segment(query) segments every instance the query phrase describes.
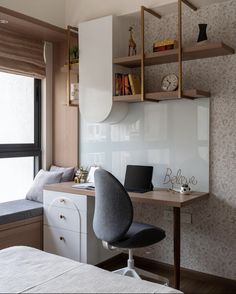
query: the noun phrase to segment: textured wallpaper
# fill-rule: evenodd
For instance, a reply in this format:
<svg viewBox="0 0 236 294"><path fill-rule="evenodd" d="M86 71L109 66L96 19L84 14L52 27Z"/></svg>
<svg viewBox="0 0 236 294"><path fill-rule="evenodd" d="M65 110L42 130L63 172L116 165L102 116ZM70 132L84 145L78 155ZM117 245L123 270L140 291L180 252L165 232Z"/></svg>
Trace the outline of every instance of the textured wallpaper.
<svg viewBox="0 0 236 294"><path fill-rule="evenodd" d="M192 86L211 91L210 108L210 185L211 198L192 205L182 211L192 213L192 224L182 224L181 249L182 258L181 263L183 267L236 280L236 146L236 55L184 62L184 84L188 89ZM127 158L144 158L148 164L153 160L153 153L148 152L149 145L158 149L160 136L163 136L163 128L156 127L153 132L157 137L155 142L143 142L139 136L140 130L144 133L149 130L143 129L143 124L136 118L149 108L148 113L154 115L155 109L160 110L158 104L131 105L129 114L125 121L116 126L110 126L103 124L95 126L88 125L82 120L80 126L80 162L85 165L95 162L111 170L113 166L126 166ZM198 23L208 23L208 36L211 41L223 41L236 49L236 1L232 0L221 4L216 4L194 12L188 9L184 8L183 30L184 34L184 45L196 42L198 35ZM169 208L137 204L135 208L135 216L137 220L160 226L166 230L166 239L154 246L136 251L137 255L167 263L173 264L173 236L172 222L164 220L164 211ZM153 40L168 38L176 38L177 26L177 15L168 15L159 20L152 17L147 17L146 24L146 51L151 51ZM165 65L149 67L146 71L146 83L148 91L155 91L159 89L161 79L166 73L177 72L176 64ZM135 28L135 39L139 44L139 26L133 18L132 23ZM186 120L186 129L189 122L185 117L181 117L182 121ZM160 160L164 159L166 154L160 153ZM120 170L120 175L124 174L124 170ZM183 102L168 102L173 104ZM123 151L122 155L120 149L122 145ZM128 149L131 145L133 152ZM109 148L111 152L104 152ZM208 139L204 144L208 143Z"/></svg>
<svg viewBox="0 0 236 294"><path fill-rule="evenodd" d="M202 89L210 89L212 96L210 104L210 187L211 195L210 199L193 205L183 210L192 213L193 219L193 225L182 224L182 236L181 251L182 255L181 266L198 271L212 274L236 280L236 55L186 62L184 66L184 85L194 85ZM221 4L212 5L194 12L188 9L184 9L183 29L184 35L184 44L192 43L196 41L198 34L198 23L208 23L208 38L212 41L222 41L236 49L236 1L232 0ZM172 223L164 221L163 216L165 209L146 205L135 205L136 219L162 227L167 231L167 238L161 243L152 247L139 250L138 255L168 263L173 263L173 252ZM177 19L175 15L164 16L161 21L151 17L146 20L146 51L151 48L153 39L176 38L176 23ZM149 91L158 90L158 83L153 83L153 79L159 80L164 73L177 72L177 66L170 64L150 68L145 72Z"/></svg>

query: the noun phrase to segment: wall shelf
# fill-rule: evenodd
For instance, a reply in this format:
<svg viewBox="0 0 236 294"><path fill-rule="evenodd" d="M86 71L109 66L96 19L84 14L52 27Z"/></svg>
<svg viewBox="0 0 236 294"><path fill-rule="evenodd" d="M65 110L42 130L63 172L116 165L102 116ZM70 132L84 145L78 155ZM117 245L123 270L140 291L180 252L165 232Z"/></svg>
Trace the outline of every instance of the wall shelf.
<svg viewBox="0 0 236 294"><path fill-rule="evenodd" d="M125 102L132 103L150 101L156 102L169 100L188 99L192 99L192 100L200 98L207 98L211 96L210 92L208 92L196 89L191 89L189 90L184 90L181 98L178 98L178 91L168 92L162 92L146 93L145 96L144 101L142 101L141 94L136 95L116 96L113 97L113 101L118 102Z"/></svg>
<svg viewBox="0 0 236 294"><path fill-rule="evenodd" d="M78 76L79 70L79 63L74 63L70 65L70 72L73 74L77 74ZM61 67L61 72L66 73L68 72L68 65L65 65Z"/></svg>
<svg viewBox="0 0 236 294"><path fill-rule="evenodd" d="M207 43L204 45L197 45L183 48L183 61L187 61L192 60L208 58L230 55L235 53L234 49L222 42L216 43ZM169 63L178 62L178 49L174 49L170 50L153 53L145 54L145 66L149 66L161 64L165 64ZM141 67L141 55L137 55L133 56L125 57L115 58L113 62L114 64L124 66L130 68Z"/></svg>

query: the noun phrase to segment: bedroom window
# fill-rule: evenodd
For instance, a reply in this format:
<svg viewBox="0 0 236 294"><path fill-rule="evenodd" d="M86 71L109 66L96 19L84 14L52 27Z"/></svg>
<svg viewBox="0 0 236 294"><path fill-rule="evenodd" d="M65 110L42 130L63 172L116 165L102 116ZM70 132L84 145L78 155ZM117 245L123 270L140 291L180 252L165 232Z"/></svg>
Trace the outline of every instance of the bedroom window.
<svg viewBox="0 0 236 294"><path fill-rule="evenodd" d="M4 202L19 199L23 199L29 188L35 175L41 166L41 81L30 77L0 72L0 177L1 181L0 190L0 202Z"/></svg>

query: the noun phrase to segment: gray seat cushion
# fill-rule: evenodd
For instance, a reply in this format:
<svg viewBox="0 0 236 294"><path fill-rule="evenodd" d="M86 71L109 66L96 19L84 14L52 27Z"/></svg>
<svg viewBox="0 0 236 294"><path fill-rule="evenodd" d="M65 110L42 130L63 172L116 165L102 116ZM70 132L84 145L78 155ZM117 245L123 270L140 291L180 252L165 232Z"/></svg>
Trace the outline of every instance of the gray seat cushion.
<svg viewBox="0 0 236 294"><path fill-rule="evenodd" d="M43 215L43 205L40 203L33 201L22 199L23 200L18 200L2 203L0 203L0 225L22 220L34 217Z"/></svg>
<svg viewBox="0 0 236 294"><path fill-rule="evenodd" d="M128 248L126 249L140 248L152 245L164 239L166 235L165 236L165 231L160 228L153 226L148 224L142 223L133 222L130 227L128 231L122 239L118 241L110 243L113 246L120 248Z"/></svg>

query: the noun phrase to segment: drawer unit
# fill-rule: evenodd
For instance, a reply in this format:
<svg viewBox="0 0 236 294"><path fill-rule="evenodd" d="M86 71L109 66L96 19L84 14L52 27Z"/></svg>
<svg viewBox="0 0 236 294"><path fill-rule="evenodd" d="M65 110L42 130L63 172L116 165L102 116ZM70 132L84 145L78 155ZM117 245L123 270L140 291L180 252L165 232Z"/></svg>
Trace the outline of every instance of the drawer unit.
<svg viewBox="0 0 236 294"><path fill-rule="evenodd" d="M78 261L82 260L81 259L81 238L80 233L65 230L51 227L46 225L44 225L44 239L48 240L44 244L44 250L50 253L51 253L69 258Z"/></svg>
<svg viewBox="0 0 236 294"><path fill-rule="evenodd" d="M61 208L66 208L75 210L77 209L85 211L87 211L87 197L83 195L75 195L73 194L48 191L44 191L44 205L52 206L51 205Z"/></svg>
<svg viewBox="0 0 236 294"><path fill-rule="evenodd" d="M93 197L62 192L45 190L44 193L44 250L48 252L69 258L84 263L97 264L117 254L104 249L102 246L102 242L96 238L92 226L95 202L95 198Z"/></svg>
<svg viewBox="0 0 236 294"><path fill-rule="evenodd" d="M67 230L78 232L87 233L87 212L85 211L81 211L77 209L76 210L64 208L60 208L56 206L44 206L44 224L46 224L49 226L60 228Z"/></svg>

